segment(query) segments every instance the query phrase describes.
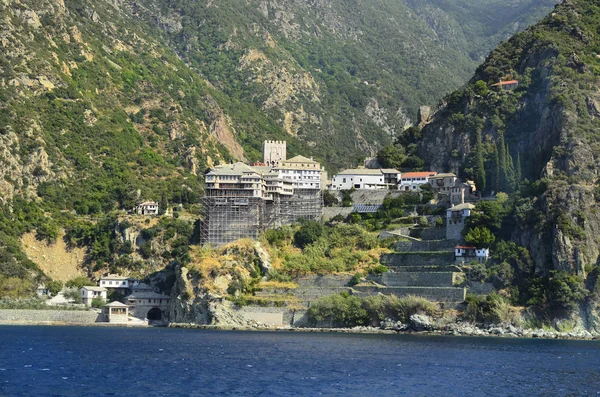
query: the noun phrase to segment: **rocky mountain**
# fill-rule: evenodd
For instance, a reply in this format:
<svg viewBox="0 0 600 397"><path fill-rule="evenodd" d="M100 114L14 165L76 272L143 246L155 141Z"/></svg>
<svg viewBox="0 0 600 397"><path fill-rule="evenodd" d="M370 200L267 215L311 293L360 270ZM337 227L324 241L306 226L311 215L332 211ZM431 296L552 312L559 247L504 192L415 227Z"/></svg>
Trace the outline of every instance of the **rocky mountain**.
<svg viewBox="0 0 600 397"><path fill-rule="evenodd" d="M447 96L428 125L423 128L420 151L433 168L461 173L476 180L480 190L518 192L511 221L503 227L513 240L529 248L539 271L564 270L585 276L598 262L600 251L600 218L596 205L600 198L598 156L600 152L600 84L598 80L600 61L598 30L600 18L600 7L594 2L582 0L566 0L539 23L505 42L490 54L465 87ZM518 80L518 86L492 87L496 82Z"/></svg>
<svg viewBox="0 0 600 397"><path fill-rule="evenodd" d="M130 209L136 201L150 199L191 206L202 196L202 172L213 163L235 159L258 160L262 139L287 139L290 154L312 154L332 168L348 165L381 147L410 122L419 105L437 101L442 95L464 83L480 58L492 45L541 16L555 1L512 0L509 4L489 0L473 5L463 0L394 1L360 2L348 0L318 1L280 1L250 0L243 2L201 0L0 0L0 251L3 267L0 274L22 277L35 268L19 248L22 234L34 231L39 239L56 240L60 228L75 229L80 221L89 222L88 228L113 209ZM88 249L103 258L116 247L106 241Z"/></svg>

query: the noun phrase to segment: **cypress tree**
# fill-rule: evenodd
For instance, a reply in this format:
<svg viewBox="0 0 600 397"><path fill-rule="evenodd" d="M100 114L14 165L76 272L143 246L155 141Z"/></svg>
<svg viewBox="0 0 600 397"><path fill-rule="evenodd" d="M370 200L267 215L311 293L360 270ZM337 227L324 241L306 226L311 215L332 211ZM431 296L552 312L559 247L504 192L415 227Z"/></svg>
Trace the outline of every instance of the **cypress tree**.
<svg viewBox="0 0 600 397"><path fill-rule="evenodd" d="M494 146L493 157L494 175L493 188L497 193L500 189L500 175L501 171L500 166L500 161L499 157L498 148L495 144Z"/></svg>
<svg viewBox="0 0 600 397"><path fill-rule="evenodd" d="M498 149L499 153L500 173L498 191L506 191L507 185L507 156L505 143L504 138L504 134L499 132L499 138Z"/></svg>
<svg viewBox="0 0 600 397"><path fill-rule="evenodd" d="M482 192L486 190L486 180L485 165L483 153L483 149L481 129L478 128L476 134L475 159L475 171L474 169L475 182L478 190Z"/></svg>
<svg viewBox="0 0 600 397"><path fill-rule="evenodd" d="M522 169L520 153L521 152L517 153L517 159L516 178L517 186L519 186L522 180Z"/></svg>

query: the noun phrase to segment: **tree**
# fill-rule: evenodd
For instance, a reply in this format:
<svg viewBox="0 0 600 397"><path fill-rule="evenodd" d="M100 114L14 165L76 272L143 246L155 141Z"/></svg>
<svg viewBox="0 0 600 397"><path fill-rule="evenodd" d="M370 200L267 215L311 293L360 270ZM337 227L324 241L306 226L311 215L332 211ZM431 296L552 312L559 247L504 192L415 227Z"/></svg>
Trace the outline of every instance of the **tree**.
<svg viewBox="0 0 600 397"><path fill-rule="evenodd" d="M294 234L294 242L298 247L303 248L307 245L312 243L319 239L323 235L324 231L323 225L318 222L314 221L304 221L301 226L299 230Z"/></svg>
<svg viewBox="0 0 600 397"><path fill-rule="evenodd" d="M333 207L339 205L339 201L335 195L331 191L327 190L325 190L323 194L323 198L324 206L329 207Z"/></svg>
<svg viewBox="0 0 600 397"><path fill-rule="evenodd" d="M379 150L377 154L377 159L380 165L385 168L394 168L399 169L402 165L405 159L405 152L403 148L392 145L388 145Z"/></svg>
<svg viewBox="0 0 600 397"><path fill-rule="evenodd" d="M477 188L481 192L485 191L486 187L486 178L484 157L483 150L482 137L481 130L478 128L476 132L475 158L474 177Z"/></svg>
<svg viewBox="0 0 600 397"><path fill-rule="evenodd" d="M470 229L464 238L466 242L473 245L478 248L488 248L495 242L495 237L488 228L484 227L477 227Z"/></svg>
<svg viewBox="0 0 600 397"><path fill-rule="evenodd" d="M97 284L88 278L83 276L79 276L66 282L65 285L68 288L74 288L78 290L84 286L94 286Z"/></svg>
<svg viewBox="0 0 600 397"><path fill-rule="evenodd" d="M61 281L57 280L52 280L48 282L47 281L46 286L51 295L54 296L58 294L62 289L63 288L63 284Z"/></svg>

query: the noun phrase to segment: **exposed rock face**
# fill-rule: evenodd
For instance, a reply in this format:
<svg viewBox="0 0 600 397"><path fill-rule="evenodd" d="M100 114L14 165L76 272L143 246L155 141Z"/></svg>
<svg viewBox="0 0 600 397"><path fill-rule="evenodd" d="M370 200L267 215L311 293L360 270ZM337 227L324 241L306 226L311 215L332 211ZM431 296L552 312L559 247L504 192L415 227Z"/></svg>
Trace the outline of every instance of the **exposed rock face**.
<svg viewBox="0 0 600 397"><path fill-rule="evenodd" d="M267 275L271 270L272 268L271 258L268 252L263 248L259 242L256 242L254 246L255 255L258 259L258 262L262 272Z"/></svg>
<svg viewBox="0 0 600 397"><path fill-rule="evenodd" d="M176 273L177 277L175 285L171 293L170 311L169 318L171 322L180 323L186 323L220 325L247 325L247 321L238 314L233 311L231 302L226 301L224 297L216 295L204 290L197 288L198 283L185 267L178 267Z"/></svg>
<svg viewBox="0 0 600 397"><path fill-rule="evenodd" d="M596 265L600 257L600 216L596 210L597 194L594 190L600 172L597 157L600 152L600 142L596 136L585 131L599 128L597 106L600 89L596 82L577 88L582 80L596 81L582 59L592 50L590 38L594 36L583 27L596 17L591 14L586 1L572 1L558 6L554 13L532 29L520 34L494 51L479 69L466 88L450 96L448 102L437 111L423 129L423 139L419 146L420 154L427 159L433 170L455 172L466 177L474 176L468 169L476 143L476 130L480 128L483 146L497 145L502 138L515 163L518 155L522 163L523 178L533 181L547 177L544 189L527 198L520 204L523 215L511 238L529 248L535 261L538 272L544 273L552 269L569 271L584 276L585 264ZM490 87L492 83L509 76L520 81L518 89L500 89ZM576 27L578 34L571 34L574 28L561 25L557 15L579 21L587 13L586 22ZM558 34L569 44L556 45L541 41L540 36ZM490 176L494 171L488 166L488 186L494 183Z"/></svg>

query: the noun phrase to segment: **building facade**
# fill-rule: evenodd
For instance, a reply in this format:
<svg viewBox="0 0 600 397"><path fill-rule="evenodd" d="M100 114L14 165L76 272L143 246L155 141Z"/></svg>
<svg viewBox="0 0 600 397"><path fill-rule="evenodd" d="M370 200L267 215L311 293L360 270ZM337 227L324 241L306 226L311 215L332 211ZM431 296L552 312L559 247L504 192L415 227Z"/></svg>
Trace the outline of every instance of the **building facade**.
<svg viewBox="0 0 600 397"><path fill-rule="evenodd" d="M458 179L456 175L452 173L440 173L428 178L428 182L432 188L433 191L442 194L450 194L452 189L457 183Z"/></svg>
<svg viewBox="0 0 600 397"><path fill-rule="evenodd" d="M136 207L136 213L142 215L158 215L159 213L159 204L155 202L151 201L147 201L142 203L137 206Z"/></svg>
<svg viewBox="0 0 600 397"><path fill-rule="evenodd" d="M98 298L102 299L105 303L107 299L107 292L106 288L102 287L90 286L85 286L80 289L80 296L82 300L82 303L89 307L94 299Z"/></svg>
<svg viewBox="0 0 600 397"><path fill-rule="evenodd" d="M321 168L318 162L301 156L297 156L289 160L281 160L277 167L261 166L251 166L241 163L219 166L208 172L205 177L206 185L206 196L203 200L204 218L201 224L201 242L216 245L221 245L242 238L251 238L256 239L263 230L292 223L300 219L320 220L322 215Z"/></svg>
<svg viewBox="0 0 600 397"><path fill-rule="evenodd" d="M446 222L446 239L462 240L462 232L465 226L467 218L471 215L471 213L475 207L473 204L467 203L457 205L447 209Z"/></svg>
<svg viewBox="0 0 600 397"><path fill-rule="evenodd" d="M385 178L381 169L347 169L335 175L332 179L331 190L370 189L368 190L386 189L389 187L385 182Z"/></svg>
<svg viewBox="0 0 600 397"><path fill-rule="evenodd" d="M287 158L287 154L286 141L278 141L268 140L263 142L262 163L268 166L274 167L280 165L281 161L286 160Z"/></svg>
<svg viewBox="0 0 600 397"><path fill-rule="evenodd" d="M409 191L416 192L420 190L421 185L429 183L429 179L437 174L436 172L408 172L406 173L402 173L400 179L399 190L404 191Z"/></svg>
<svg viewBox="0 0 600 397"><path fill-rule="evenodd" d="M455 249L455 263L467 263L475 261L481 263L486 262L489 258L490 253L488 248L478 248L471 246L456 246Z"/></svg>
<svg viewBox="0 0 600 397"><path fill-rule="evenodd" d="M129 311L134 317L141 319L146 319L150 322L154 321L163 322L168 319L168 314L170 298L169 296L160 294L153 291L146 291L142 292L136 292L124 298Z"/></svg>
<svg viewBox="0 0 600 397"><path fill-rule="evenodd" d="M103 318L105 322L114 323L127 323L129 318L128 312L129 306L120 302L115 301L103 306L102 310Z"/></svg>

